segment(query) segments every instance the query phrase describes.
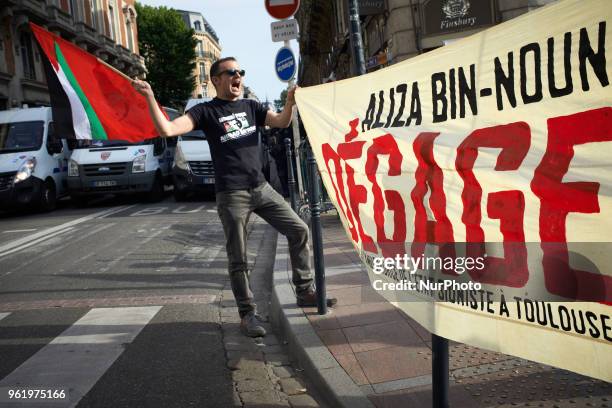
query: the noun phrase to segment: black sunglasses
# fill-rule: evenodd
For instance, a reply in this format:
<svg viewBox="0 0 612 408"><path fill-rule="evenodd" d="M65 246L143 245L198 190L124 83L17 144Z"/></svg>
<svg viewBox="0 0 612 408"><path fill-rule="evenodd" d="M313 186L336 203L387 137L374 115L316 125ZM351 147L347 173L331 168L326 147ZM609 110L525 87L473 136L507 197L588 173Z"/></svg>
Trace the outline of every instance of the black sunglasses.
<svg viewBox="0 0 612 408"><path fill-rule="evenodd" d="M219 72L218 76L220 76L225 73L232 77L236 75L236 74L240 74L241 78L245 76L245 70L229 69L227 70L226 70Z"/></svg>

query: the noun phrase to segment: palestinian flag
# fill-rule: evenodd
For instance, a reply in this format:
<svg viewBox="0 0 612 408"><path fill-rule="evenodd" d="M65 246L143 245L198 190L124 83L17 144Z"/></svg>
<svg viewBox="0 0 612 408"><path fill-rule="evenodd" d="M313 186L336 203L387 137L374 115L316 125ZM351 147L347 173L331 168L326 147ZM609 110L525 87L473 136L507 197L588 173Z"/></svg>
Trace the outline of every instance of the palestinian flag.
<svg viewBox="0 0 612 408"><path fill-rule="evenodd" d="M72 139L115 140L138 142L158 136L150 116L145 98L134 90L128 78L81 48L34 24L29 24L46 58L43 58L51 101L54 122L58 134L63 138Z"/></svg>

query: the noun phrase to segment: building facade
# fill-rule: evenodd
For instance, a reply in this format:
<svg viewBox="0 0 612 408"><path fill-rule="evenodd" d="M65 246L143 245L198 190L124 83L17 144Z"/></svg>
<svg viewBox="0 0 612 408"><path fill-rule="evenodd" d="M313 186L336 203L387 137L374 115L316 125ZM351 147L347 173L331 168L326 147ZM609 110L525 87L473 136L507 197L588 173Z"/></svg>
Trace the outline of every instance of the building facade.
<svg viewBox="0 0 612 408"><path fill-rule="evenodd" d="M366 71L370 72L434 49L492 26L511 19L556 0L358 0L359 7ZM301 59L299 81L302 87L350 77L354 75L353 53L349 32L349 0L303 0L296 16L299 22Z"/></svg>
<svg viewBox="0 0 612 408"><path fill-rule="evenodd" d="M259 98L255 93L252 88L251 88L247 86L243 86L243 99L251 99L259 102L260 101Z"/></svg>
<svg viewBox="0 0 612 408"><path fill-rule="evenodd" d="M30 31L28 23L33 22L74 43L130 76L140 75L146 72L143 60L139 55L138 46L138 38L134 0L5 0L0 3L0 110L24 105L35 106L49 105L50 101L40 51L35 39Z"/></svg>
<svg viewBox="0 0 612 408"><path fill-rule="evenodd" d="M196 82L192 97L197 98L209 97L212 98L216 96L216 92L209 76L210 66L221 57L221 48L219 44L219 38L212 27L201 13L187 11L177 10L181 15L186 25L195 31L195 37L197 41L196 48L196 63L195 72Z"/></svg>

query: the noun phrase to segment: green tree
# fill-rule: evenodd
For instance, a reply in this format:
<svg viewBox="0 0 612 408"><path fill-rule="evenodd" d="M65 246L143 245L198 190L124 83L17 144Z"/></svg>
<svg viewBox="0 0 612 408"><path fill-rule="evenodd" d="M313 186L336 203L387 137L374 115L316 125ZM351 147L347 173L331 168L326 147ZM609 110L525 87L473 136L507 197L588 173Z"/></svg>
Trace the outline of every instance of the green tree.
<svg viewBox="0 0 612 408"><path fill-rule="evenodd" d="M148 71L147 80L151 84L157 99L162 105L180 108L190 96L195 86L194 70L195 66L195 51L196 41L193 30L186 25L179 13L166 7L153 7L136 3L140 55L144 58L145 64Z"/></svg>
<svg viewBox="0 0 612 408"><path fill-rule="evenodd" d="M280 95L280 99L275 99L274 102L275 109L278 111L282 110L286 102L287 96L287 91L286 89L282 91Z"/></svg>

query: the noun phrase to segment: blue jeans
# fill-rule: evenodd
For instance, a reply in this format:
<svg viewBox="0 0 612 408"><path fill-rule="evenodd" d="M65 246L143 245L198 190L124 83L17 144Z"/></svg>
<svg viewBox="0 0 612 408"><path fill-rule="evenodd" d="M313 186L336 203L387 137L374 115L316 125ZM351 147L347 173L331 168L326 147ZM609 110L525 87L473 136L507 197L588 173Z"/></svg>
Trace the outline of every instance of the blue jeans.
<svg viewBox="0 0 612 408"><path fill-rule="evenodd" d="M256 187L245 190L233 190L216 193L217 210L222 223L226 239L226 247L228 259L228 268L232 290L238 306L241 317L256 309L249 283L247 256L247 225L252 211L272 226L279 232L287 237L292 268L292 279L298 294L302 293L310 289L313 284L313 279L310 267L310 252L308 240L308 226L292 209L281 195L280 195L266 182Z"/></svg>

